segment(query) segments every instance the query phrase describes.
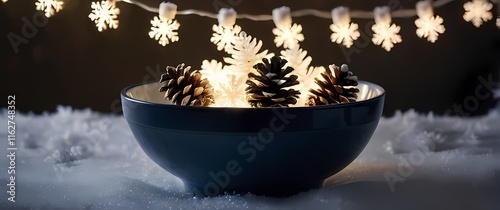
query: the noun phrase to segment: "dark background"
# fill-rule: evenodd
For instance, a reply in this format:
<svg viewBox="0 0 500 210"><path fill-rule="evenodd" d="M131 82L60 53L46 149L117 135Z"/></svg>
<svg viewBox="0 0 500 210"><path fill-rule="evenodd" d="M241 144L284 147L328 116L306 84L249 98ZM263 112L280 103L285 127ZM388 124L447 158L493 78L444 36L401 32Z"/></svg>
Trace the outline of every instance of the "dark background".
<svg viewBox="0 0 500 210"><path fill-rule="evenodd" d="M120 26L117 30L109 30L99 33L89 17L91 0L77 0L65 1L65 8L50 19L27 44L21 44L16 55L6 35L11 32L22 36L23 17L31 20L36 12L33 0L11 0L6 3L0 3L0 70L1 98L15 93L17 109L25 112L30 111L37 113L54 110L59 104L82 108L89 107L96 111L120 113L119 92L127 86L156 78L166 66L184 62L198 68L204 59L215 59L222 61L223 56L209 40L212 33L211 27L217 20L191 15L179 15L175 18L182 24L179 30L180 41L163 47L149 37L150 21L155 14L123 2L116 3L122 12L119 16ZM406 110L413 108L420 112L444 113L456 104L462 104L468 96L474 96L475 89L479 83L478 76L492 76L494 81L499 81L500 57L500 31L495 25L495 19L485 23L479 29L462 19L464 1L456 1L434 11L442 17L447 31L433 44L416 36L414 18L393 18L393 22L401 26L402 43L396 45L389 54L379 46L375 46L370 42L372 20L352 19L359 24L362 35L354 45L357 50L347 58L340 47L330 41L330 20L310 16L292 19L297 23L303 24L306 39L301 45L313 58L312 65L322 65L347 63L359 78L379 84L387 90L385 116L391 116L395 110ZM376 6L387 5L395 9L414 8L415 1L379 0L326 1L314 0L303 1L229 0L172 0L180 10L195 9L217 12L215 5L232 5L239 13L262 14L271 14L272 9L285 5L290 6L292 10L310 8L328 11L337 6L347 6L354 10L372 10ZM249 34L262 40L265 48L277 54L282 50L275 47L271 30L275 27L272 21L258 22L238 19L238 23ZM474 115L483 114L495 104L492 96L485 100L481 100L479 108L465 113ZM142 0L148 5L157 6L161 0ZM497 9L495 5L492 11L495 17ZM6 102L0 105L5 108Z"/></svg>

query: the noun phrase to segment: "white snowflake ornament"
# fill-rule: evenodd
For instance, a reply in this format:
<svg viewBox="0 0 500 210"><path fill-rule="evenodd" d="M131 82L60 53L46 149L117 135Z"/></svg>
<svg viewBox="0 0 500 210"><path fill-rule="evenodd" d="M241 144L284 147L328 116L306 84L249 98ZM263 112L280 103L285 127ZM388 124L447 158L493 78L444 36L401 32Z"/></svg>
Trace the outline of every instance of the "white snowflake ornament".
<svg viewBox="0 0 500 210"><path fill-rule="evenodd" d="M213 43L217 46L217 50L220 51L225 50L227 53L227 51L235 41L241 31L241 27L237 25L231 26L230 26L213 25L212 29L214 32L210 40Z"/></svg>
<svg viewBox="0 0 500 210"><path fill-rule="evenodd" d="M35 2L36 7L36 11L37 10L45 12L45 16L47 17L51 17L52 16L57 12L58 12L63 9L63 4L64 4L62 0L37 0L37 2Z"/></svg>
<svg viewBox="0 0 500 210"><path fill-rule="evenodd" d="M159 7L159 15L154 17L154 19L150 21L152 25L151 30L149 33L150 38L153 38L158 41L160 45L165 46L171 42L175 42L179 40L179 38L177 30L179 29L180 25L174 18L177 13L177 5L173 3L167 2L162 2Z"/></svg>
<svg viewBox="0 0 500 210"><path fill-rule="evenodd" d="M342 44L348 48L349 48L353 45L353 41L357 40L359 38L360 34L358 30L358 24L352 23L349 14L349 9L345 7L337 7L332 10L332 18L333 24L330 25L330 29L332 30L331 41L338 44Z"/></svg>
<svg viewBox="0 0 500 210"><path fill-rule="evenodd" d="M209 60L204 60L202 63L201 67L202 79L206 78L212 85L215 90L220 89L219 83L220 84L226 84L228 79L227 70L226 72L222 63L215 60L207 61Z"/></svg>
<svg viewBox="0 0 500 210"><path fill-rule="evenodd" d="M390 51L394 46L394 44L403 42L401 36L399 35L400 27L395 24L391 24L391 18L390 11L389 7L385 6L383 7L376 7L374 10L375 20L375 24L371 27L374 33L372 41L375 45L381 45L386 51Z"/></svg>
<svg viewBox="0 0 500 210"><path fill-rule="evenodd" d="M281 51L281 56L289 62L286 65L291 67L294 68L294 74L296 74L300 72L307 72L307 71L312 60L311 56L307 56L308 52L296 46L296 47L289 49L288 49Z"/></svg>
<svg viewBox="0 0 500 210"><path fill-rule="evenodd" d="M472 22L476 27L480 27L484 21L485 22L490 20L494 17L490 11L492 9L493 5L486 0L474 0L472 1L466 2L464 5L465 13L463 17L465 21Z"/></svg>
<svg viewBox="0 0 500 210"><path fill-rule="evenodd" d="M314 79L318 76L321 71L323 67L314 67L309 65L312 61L311 56L307 56L307 51L303 50L297 46L293 48L281 51L281 56L288 61L287 66L294 68L293 74L297 75L298 77L299 84L293 87L301 92L298 100L297 105L303 105L306 103L309 90L313 87L314 83Z"/></svg>
<svg viewBox="0 0 500 210"><path fill-rule="evenodd" d="M245 76L253 70L253 66L259 62L268 55L267 50L260 52L263 42L254 38L248 35L243 31L235 39L234 45L226 51L232 56L230 57L224 57L225 62L231 66L225 67L233 74L241 76Z"/></svg>
<svg viewBox="0 0 500 210"><path fill-rule="evenodd" d="M439 34L443 34L445 31L445 27L442 25L444 21L440 16L432 16L434 17L426 18L420 18L416 20L415 19L415 24L417 27L416 34L421 38L427 38L428 41L434 43L438 38Z"/></svg>
<svg viewBox="0 0 500 210"><path fill-rule="evenodd" d="M432 4L428 1L420 1L416 4L418 19L414 21L417 28L416 33L418 37L423 38L427 38L428 41L434 43L438 38L439 34L443 34L445 32L445 28L443 25L444 20L439 16L434 16L433 11Z"/></svg>
<svg viewBox="0 0 500 210"><path fill-rule="evenodd" d="M237 75L228 74L230 75L226 75L226 79L220 82L219 82L218 86L221 88L215 90L214 98L215 104L212 106L219 107L250 107L247 101L245 89L246 87L246 77L240 77Z"/></svg>
<svg viewBox="0 0 500 210"><path fill-rule="evenodd" d="M281 7L273 10L272 15L273 13L273 20L276 26L272 31L275 36L274 41L277 47L292 48L296 46L305 39L302 33L302 26L299 24L293 24L292 26L292 21L290 13L290 8L286 7Z"/></svg>
<svg viewBox="0 0 500 210"><path fill-rule="evenodd" d="M272 30L273 34L277 37L275 37L274 41L277 47L281 47L282 46L285 48L293 48L299 44L299 42L303 41L305 39L303 34L301 32L303 27L299 24L294 24L289 27L283 28L275 28Z"/></svg>
<svg viewBox="0 0 500 210"><path fill-rule="evenodd" d="M219 25L213 25L212 29L214 32L211 37L210 41L216 45L218 51L222 51L224 49L227 53L227 51L235 41L241 31L241 26L235 25L236 19L236 10L232 9L223 8L219 11L218 18Z"/></svg>
<svg viewBox="0 0 500 210"><path fill-rule="evenodd" d="M180 25L176 20L168 19L161 17L157 16L156 15L152 21L151 19L152 28L151 26L151 30L149 33L150 38L152 38L158 41L160 45L165 46L171 42L175 42L179 40L179 38L177 30L179 29Z"/></svg>
<svg viewBox="0 0 500 210"><path fill-rule="evenodd" d="M103 32L102 31L107 29L107 27L114 29L118 29L119 22L117 19L120 12L119 8L116 7L116 2L113 0L105 0L100 2L92 2L91 6L92 10L91 15L90 13L88 17L93 21L94 21L99 32Z"/></svg>
<svg viewBox="0 0 500 210"><path fill-rule="evenodd" d="M326 69L322 66L310 66L307 71L305 75L298 75L301 83L300 83L298 88L301 93L298 100L297 104L298 106L302 106L307 104L307 100L310 94L309 90L315 87L316 86L315 79L316 78L321 74L319 73L326 71Z"/></svg>

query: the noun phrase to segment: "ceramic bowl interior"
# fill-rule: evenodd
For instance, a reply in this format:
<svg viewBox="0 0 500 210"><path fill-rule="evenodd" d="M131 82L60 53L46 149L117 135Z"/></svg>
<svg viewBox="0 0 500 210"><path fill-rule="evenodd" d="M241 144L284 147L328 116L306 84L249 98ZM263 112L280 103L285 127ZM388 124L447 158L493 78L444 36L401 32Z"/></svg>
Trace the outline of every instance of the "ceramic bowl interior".
<svg viewBox="0 0 500 210"><path fill-rule="evenodd" d="M150 83L136 86L131 88L126 91L126 96L130 97L130 98L146 102L162 104L172 104L168 99L166 101L163 97L163 94L158 92L159 88L161 87L161 83L153 82L155 83ZM359 81L358 90L359 88L358 98L357 100L358 102L374 98L381 95L385 92L383 88L375 84L363 81Z"/></svg>

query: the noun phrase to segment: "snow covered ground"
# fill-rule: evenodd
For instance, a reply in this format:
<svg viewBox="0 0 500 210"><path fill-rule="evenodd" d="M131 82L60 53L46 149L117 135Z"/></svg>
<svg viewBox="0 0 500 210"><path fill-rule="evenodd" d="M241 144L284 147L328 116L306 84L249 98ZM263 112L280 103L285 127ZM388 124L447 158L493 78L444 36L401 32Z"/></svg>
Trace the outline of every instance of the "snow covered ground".
<svg viewBox="0 0 500 210"><path fill-rule="evenodd" d="M1 182L0 209L500 209L500 110L494 111L485 116L476 118L438 117L431 114L419 114L412 111L397 114L393 117L382 119L372 139L361 155L348 167L326 181L324 188L303 193L287 198L273 198L251 195L238 196L230 195L208 198L197 198L185 191L180 180L153 163L138 146L124 118L119 116L101 114L87 110L73 110L67 107L59 107L57 113L41 115L16 114L16 141L18 149L16 155L16 203L9 202L7 167L9 163L6 138L8 130L0 128L0 135L5 139L0 150ZM3 125L7 120L7 111L2 109L0 116Z"/></svg>

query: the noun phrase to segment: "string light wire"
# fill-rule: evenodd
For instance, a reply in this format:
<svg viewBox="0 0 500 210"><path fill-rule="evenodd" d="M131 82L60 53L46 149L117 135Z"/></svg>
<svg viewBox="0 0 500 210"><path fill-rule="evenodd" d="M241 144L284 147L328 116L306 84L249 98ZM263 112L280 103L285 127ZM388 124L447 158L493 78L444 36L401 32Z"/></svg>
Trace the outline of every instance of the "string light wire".
<svg viewBox="0 0 500 210"><path fill-rule="evenodd" d="M291 16L293 17L314 16L320 18L327 19L331 19L331 11L323 11L312 9L303 9L301 10L296 10L291 12ZM205 11L192 9L182 10L177 12L178 15L196 15L213 19L217 19L218 14ZM409 18L416 17L417 13L415 9L400 9L402 10L391 11L391 18ZM246 19L254 21L272 21L272 15L260 15L242 14L238 14L236 19ZM158 7L149 6L137 0L117 0L117 2L121 1L126 3L133 4L149 12L158 13L159 11ZM351 10L349 15L353 18L362 19L373 19L374 16L373 11ZM439 0L432 3L434 8L439 8L457 0Z"/></svg>

